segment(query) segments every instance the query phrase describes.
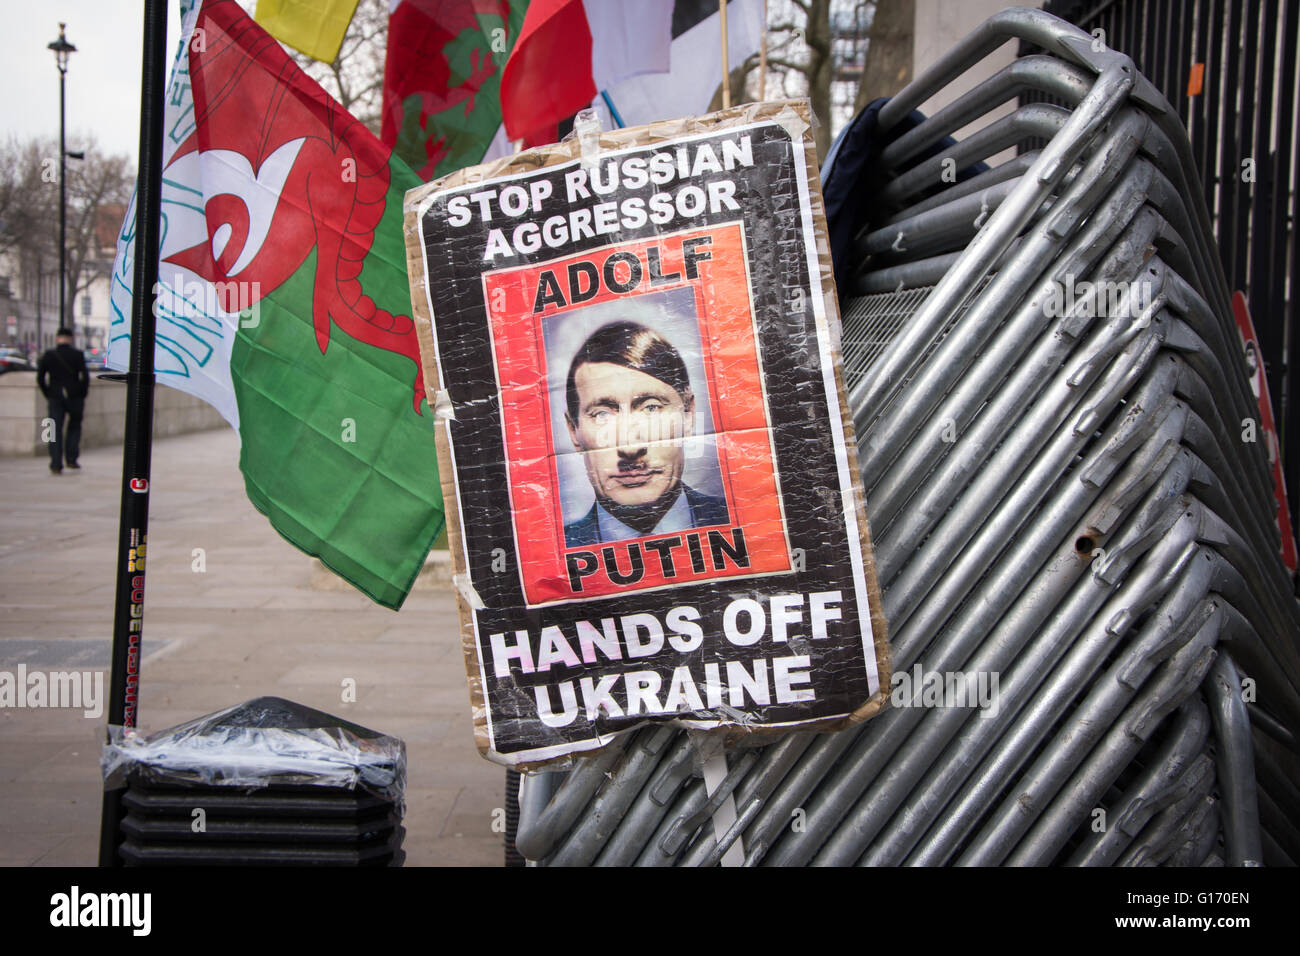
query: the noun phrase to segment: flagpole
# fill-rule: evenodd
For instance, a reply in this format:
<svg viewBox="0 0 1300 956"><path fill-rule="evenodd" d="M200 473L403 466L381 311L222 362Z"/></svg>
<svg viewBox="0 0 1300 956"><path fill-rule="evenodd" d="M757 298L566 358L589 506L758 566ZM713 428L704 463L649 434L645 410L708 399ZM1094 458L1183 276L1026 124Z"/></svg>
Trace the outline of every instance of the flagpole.
<svg viewBox="0 0 1300 956"><path fill-rule="evenodd" d="M625 128L626 125L624 121L607 91L602 90L600 94L606 106L609 111L616 128Z"/></svg>
<svg viewBox="0 0 1300 956"><path fill-rule="evenodd" d="M158 278L164 98L165 94L166 0L146 0L144 17L139 150L131 327L116 582L116 593L107 723L130 730L136 727L139 689L153 415L155 324L155 288ZM122 789L105 790L102 807L99 866L121 866L116 852L120 829Z"/></svg>
<svg viewBox="0 0 1300 956"><path fill-rule="evenodd" d="M731 104L729 66L727 0L719 0L720 14L721 44L722 70L723 79L722 86L722 108L729 108Z"/></svg>
<svg viewBox="0 0 1300 956"><path fill-rule="evenodd" d="M768 21L767 0L763 0L763 16L760 45L760 83L759 98L762 102L766 100L767 45L767 25Z"/></svg>

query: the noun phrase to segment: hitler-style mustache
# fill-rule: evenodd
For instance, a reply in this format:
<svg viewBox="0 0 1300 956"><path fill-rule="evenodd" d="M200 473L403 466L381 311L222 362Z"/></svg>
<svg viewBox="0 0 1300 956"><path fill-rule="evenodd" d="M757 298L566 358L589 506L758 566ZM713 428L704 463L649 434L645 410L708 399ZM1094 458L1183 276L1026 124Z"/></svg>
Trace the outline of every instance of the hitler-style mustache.
<svg viewBox="0 0 1300 956"><path fill-rule="evenodd" d="M640 476L661 473L663 469L659 468L652 468L643 462L630 462L620 461L618 469L614 474L628 476Z"/></svg>

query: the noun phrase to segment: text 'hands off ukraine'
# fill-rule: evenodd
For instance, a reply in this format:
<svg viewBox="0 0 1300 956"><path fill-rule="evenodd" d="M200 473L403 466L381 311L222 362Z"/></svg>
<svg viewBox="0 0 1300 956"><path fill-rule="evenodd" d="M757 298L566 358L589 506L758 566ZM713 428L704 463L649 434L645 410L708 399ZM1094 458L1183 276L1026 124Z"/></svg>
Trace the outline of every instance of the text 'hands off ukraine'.
<svg viewBox="0 0 1300 956"><path fill-rule="evenodd" d="M753 105L694 120L602 134L599 149L582 156L577 143L560 144L448 177L407 194L408 259L428 392L435 400L440 458L478 741L483 753L506 763L532 764L607 744L610 734L656 719L702 728L837 727L873 714L888 683L885 641L838 367L838 326L805 106L784 103Z"/></svg>

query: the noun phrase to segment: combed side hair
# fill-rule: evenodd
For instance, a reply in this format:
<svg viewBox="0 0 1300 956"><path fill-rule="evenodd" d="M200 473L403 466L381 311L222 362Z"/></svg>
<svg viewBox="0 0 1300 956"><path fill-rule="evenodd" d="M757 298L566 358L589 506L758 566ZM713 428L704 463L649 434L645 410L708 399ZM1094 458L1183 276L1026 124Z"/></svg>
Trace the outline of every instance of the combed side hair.
<svg viewBox="0 0 1300 956"><path fill-rule="evenodd" d="M577 422L579 413L576 380L576 372L581 365L589 363L608 363L645 373L669 385L684 397L689 391L689 379L685 364L676 348L657 332L641 324L630 321L616 321L601 326L587 338L574 357L570 365L566 382L566 408L570 422Z"/></svg>

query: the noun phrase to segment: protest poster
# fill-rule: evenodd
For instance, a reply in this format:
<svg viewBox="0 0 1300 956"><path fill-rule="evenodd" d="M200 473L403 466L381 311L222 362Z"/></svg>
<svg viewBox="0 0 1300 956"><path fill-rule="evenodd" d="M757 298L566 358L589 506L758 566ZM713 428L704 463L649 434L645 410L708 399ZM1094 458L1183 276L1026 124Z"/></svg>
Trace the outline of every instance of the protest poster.
<svg viewBox="0 0 1300 956"><path fill-rule="evenodd" d="M749 732L847 727L880 709L888 682L887 644L840 368L838 317L807 106L799 101L747 105L689 120L595 133L455 173L406 194L408 271L427 390L431 395L477 743L484 755L509 765L532 766L603 746L616 734L652 721Z"/></svg>

